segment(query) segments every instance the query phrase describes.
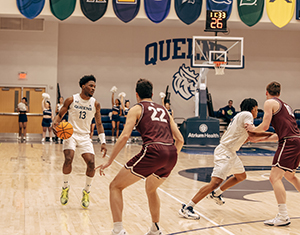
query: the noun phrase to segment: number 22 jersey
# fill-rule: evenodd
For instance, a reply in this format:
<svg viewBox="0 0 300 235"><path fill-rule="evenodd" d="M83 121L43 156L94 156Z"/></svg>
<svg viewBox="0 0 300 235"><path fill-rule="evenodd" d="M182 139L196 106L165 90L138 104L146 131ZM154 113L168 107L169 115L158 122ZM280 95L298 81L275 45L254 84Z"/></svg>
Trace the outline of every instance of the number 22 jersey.
<svg viewBox="0 0 300 235"><path fill-rule="evenodd" d="M170 118L168 114L166 109L161 105L157 104L152 101L142 101L136 105L140 105L142 108L142 112L140 118L136 124L136 128L141 135L142 136L143 144L159 143L163 144L167 144L169 145L174 143L170 123Z"/></svg>
<svg viewBox="0 0 300 235"><path fill-rule="evenodd" d="M89 100L84 100L81 98L79 93L74 95L73 96L73 102L70 104L69 109L69 122L73 127L73 129L74 133L81 134L89 134L90 132L90 127L91 123L96 111L95 104L96 99L92 97L91 96Z"/></svg>

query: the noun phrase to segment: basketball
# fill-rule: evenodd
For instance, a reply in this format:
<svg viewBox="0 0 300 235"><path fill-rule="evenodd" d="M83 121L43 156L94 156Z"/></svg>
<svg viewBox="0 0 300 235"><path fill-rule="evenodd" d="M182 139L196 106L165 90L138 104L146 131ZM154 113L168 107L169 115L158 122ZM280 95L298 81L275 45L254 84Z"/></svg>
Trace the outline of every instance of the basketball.
<svg viewBox="0 0 300 235"><path fill-rule="evenodd" d="M60 122L55 129L56 131L56 136L61 139L67 139L71 137L73 133L73 126L68 122Z"/></svg>

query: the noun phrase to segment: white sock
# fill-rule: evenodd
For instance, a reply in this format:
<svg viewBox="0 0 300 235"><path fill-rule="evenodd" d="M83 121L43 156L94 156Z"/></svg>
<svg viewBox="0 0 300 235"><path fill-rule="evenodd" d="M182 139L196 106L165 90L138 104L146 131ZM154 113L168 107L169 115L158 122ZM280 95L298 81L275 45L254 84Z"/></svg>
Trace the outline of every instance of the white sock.
<svg viewBox="0 0 300 235"><path fill-rule="evenodd" d="M159 230L159 222L154 223L153 221L152 224L150 231L151 230L153 232L155 232Z"/></svg>
<svg viewBox="0 0 300 235"><path fill-rule="evenodd" d="M278 206L279 214L283 216L284 217L288 217L288 214L286 204L278 204Z"/></svg>
<svg viewBox="0 0 300 235"><path fill-rule="evenodd" d="M193 207L196 205L192 200L185 206L188 207L190 206Z"/></svg>
<svg viewBox="0 0 300 235"><path fill-rule="evenodd" d="M69 175L71 174L63 174L63 188L65 188L69 186Z"/></svg>
<svg viewBox="0 0 300 235"><path fill-rule="evenodd" d="M123 228L122 222L114 222L113 225L113 229L114 233L119 234L117 233L121 233L120 232Z"/></svg>
<svg viewBox="0 0 300 235"><path fill-rule="evenodd" d="M215 195L216 196L218 196L222 194L223 192L220 188L219 186L215 191L214 189Z"/></svg>
<svg viewBox="0 0 300 235"><path fill-rule="evenodd" d="M91 185L93 178L93 177L86 176L86 184L85 188L84 188L86 192L90 192Z"/></svg>

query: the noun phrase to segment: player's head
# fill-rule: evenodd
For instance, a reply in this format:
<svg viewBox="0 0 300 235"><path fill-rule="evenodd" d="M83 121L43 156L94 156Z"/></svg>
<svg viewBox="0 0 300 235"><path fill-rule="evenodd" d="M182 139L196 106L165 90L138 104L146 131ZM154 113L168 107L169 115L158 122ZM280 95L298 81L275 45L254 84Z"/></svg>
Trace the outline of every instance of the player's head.
<svg viewBox="0 0 300 235"><path fill-rule="evenodd" d="M27 98L25 97L23 97L22 100L23 103L26 103L27 102Z"/></svg>
<svg viewBox="0 0 300 235"><path fill-rule="evenodd" d="M229 106L231 107L233 104L233 100L229 100L228 103Z"/></svg>
<svg viewBox="0 0 300 235"><path fill-rule="evenodd" d="M268 93L272 96L278 96L280 95L281 87L280 83L274 81L268 84L266 89Z"/></svg>
<svg viewBox="0 0 300 235"><path fill-rule="evenodd" d="M125 100L125 107L128 108L129 108L130 104L130 101L129 100Z"/></svg>
<svg viewBox="0 0 300 235"><path fill-rule="evenodd" d="M80 79L79 84L82 89L82 92L85 96L92 97L94 93L96 85L96 78L92 75L85 75Z"/></svg>
<svg viewBox="0 0 300 235"><path fill-rule="evenodd" d="M138 95L141 99L152 98L152 94L153 86L151 82L149 80L145 79L139 79L137 82L136 87L136 91Z"/></svg>
<svg viewBox="0 0 300 235"><path fill-rule="evenodd" d="M45 107L48 109L51 109L51 104L49 100L47 101L46 101L45 105L46 103Z"/></svg>
<svg viewBox="0 0 300 235"><path fill-rule="evenodd" d="M64 102L64 98L61 96L59 99L59 103L63 103Z"/></svg>
<svg viewBox="0 0 300 235"><path fill-rule="evenodd" d="M119 99L115 99L115 105L118 105L118 107L121 103Z"/></svg>
<svg viewBox="0 0 300 235"><path fill-rule="evenodd" d="M241 111L247 111L251 112L254 118L258 117L257 116L258 110L258 104L256 100L251 98L247 98L242 101L240 105Z"/></svg>
<svg viewBox="0 0 300 235"><path fill-rule="evenodd" d="M166 109L170 109L170 102L166 102L165 105Z"/></svg>

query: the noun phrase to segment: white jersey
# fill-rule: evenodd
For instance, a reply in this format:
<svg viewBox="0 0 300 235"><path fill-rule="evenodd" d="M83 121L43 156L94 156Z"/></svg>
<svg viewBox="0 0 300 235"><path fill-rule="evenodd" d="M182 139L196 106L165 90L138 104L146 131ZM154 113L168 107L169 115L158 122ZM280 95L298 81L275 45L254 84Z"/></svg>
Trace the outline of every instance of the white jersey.
<svg viewBox="0 0 300 235"><path fill-rule="evenodd" d="M90 125L96 111L95 104L96 99L92 97L88 100L83 100L80 96L80 94L77 94L73 95L73 102L70 104L69 109L69 122L73 127L74 133L83 134L89 134L90 132Z"/></svg>
<svg viewBox="0 0 300 235"><path fill-rule="evenodd" d="M220 143L229 149L233 151L238 151L243 144L247 139L248 138L248 134L245 128L245 124L247 123L249 124L253 124L253 116L250 112L246 111L243 111L234 116L227 129L227 130L222 137Z"/></svg>

